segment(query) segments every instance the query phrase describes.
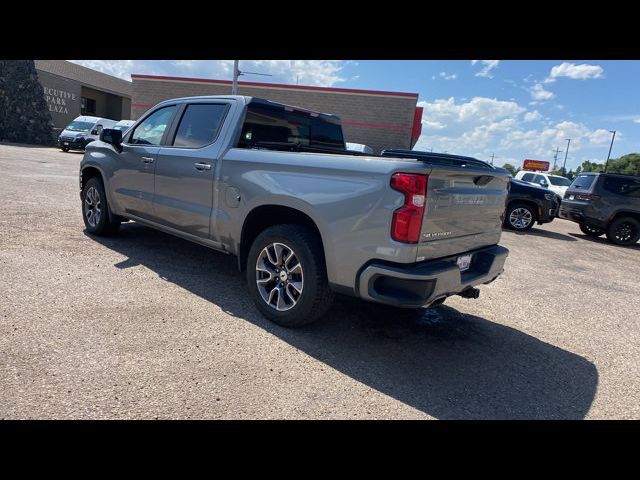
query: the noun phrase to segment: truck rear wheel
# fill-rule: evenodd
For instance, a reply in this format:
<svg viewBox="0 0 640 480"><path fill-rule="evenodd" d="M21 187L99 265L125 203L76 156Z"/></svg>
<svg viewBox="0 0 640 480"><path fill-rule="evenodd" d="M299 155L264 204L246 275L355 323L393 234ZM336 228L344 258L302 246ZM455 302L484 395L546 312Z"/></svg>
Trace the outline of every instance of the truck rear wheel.
<svg viewBox="0 0 640 480"><path fill-rule="evenodd" d="M262 314L271 321L285 327L300 327L316 321L328 311L332 304L333 294L328 285L324 254L321 242L317 235L307 227L295 224L283 224L270 227L259 234L253 243L248 255L246 268L248 288L254 302Z"/></svg>
<svg viewBox="0 0 640 480"><path fill-rule="evenodd" d="M636 243L640 238L640 222L632 217L621 217L612 221L607 228L606 235L609 241L618 245L628 246Z"/></svg>

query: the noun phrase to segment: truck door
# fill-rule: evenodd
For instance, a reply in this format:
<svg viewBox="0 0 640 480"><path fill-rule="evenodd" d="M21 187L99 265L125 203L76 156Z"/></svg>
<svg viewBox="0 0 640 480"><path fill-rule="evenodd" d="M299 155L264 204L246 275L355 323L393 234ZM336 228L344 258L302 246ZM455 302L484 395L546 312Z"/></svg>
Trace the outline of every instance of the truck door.
<svg viewBox="0 0 640 480"><path fill-rule="evenodd" d="M231 103L223 101L203 101L196 103L182 104L177 114L179 120L174 122L166 142L159 150L155 170L155 182L154 211L157 223L203 238L210 238L210 223L213 207L214 174L221 144L220 135L221 127Z"/></svg>
<svg viewBox="0 0 640 480"><path fill-rule="evenodd" d="M176 104L158 109L140 122L122 144L122 149L118 159L118 167L109 183L114 197L121 209L130 214L146 219L153 220L153 205L155 164L162 140L177 108Z"/></svg>

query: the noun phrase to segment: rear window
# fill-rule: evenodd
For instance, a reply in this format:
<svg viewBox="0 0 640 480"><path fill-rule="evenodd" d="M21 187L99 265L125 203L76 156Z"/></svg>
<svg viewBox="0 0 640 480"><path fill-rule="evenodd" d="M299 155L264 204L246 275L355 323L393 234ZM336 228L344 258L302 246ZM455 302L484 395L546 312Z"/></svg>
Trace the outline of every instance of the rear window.
<svg viewBox="0 0 640 480"><path fill-rule="evenodd" d="M341 125L338 119L323 116L287 107L258 104L249 104L239 143L240 147L248 148L268 144L316 147L325 149L346 150Z"/></svg>
<svg viewBox="0 0 640 480"><path fill-rule="evenodd" d="M593 175L580 175L575 178L571 184L571 188L584 189L589 189L593 183L595 176Z"/></svg>
<svg viewBox="0 0 640 480"><path fill-rule="evenodd" d="M532 182L534 178L534 174L530 173L527 173L523 175L522 180L526 182Z"/></svg>
<svg viewBox="0 0 640 480"><path fill-rule="evenodd" d="M629 178L611 177L605 177L602 187L607 192L619 195L634 197L640 197L640 181Z"/></svg>
<svg viewBox="0 0 640 480"><path fill-rule="evenodd" d="M571 185L571 180L568 179L563 177L555 176L548 176L549 180L552 185L557 186L567 186Z"/></svg>

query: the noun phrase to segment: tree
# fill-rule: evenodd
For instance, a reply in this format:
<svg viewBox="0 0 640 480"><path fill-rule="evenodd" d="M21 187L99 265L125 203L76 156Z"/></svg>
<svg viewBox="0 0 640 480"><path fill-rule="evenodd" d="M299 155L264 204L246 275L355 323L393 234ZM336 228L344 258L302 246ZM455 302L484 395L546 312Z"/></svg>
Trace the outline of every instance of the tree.
<svg viewBox="0 0 640 480"><path fill-rule="evenodd" d="M33 60L0 60L0 141L18 142L41 145L52 145L54 141L52 119L44 95L43 88L39 81Z"/></svg>
<svg viewBox="0 0 640 480"><path fill-rule="evenodd" d="M628 174L635 175L640 175L640 154L636 153L630 153L632 154L627 154L617 159L610 159L607 168L607 172L616 173Z"/></svg>
<svg viewBox="0 0 640 480"><path fill-rule="evenodd" d="M518 168L518 170L512 165L508 163L506 163L501 167L508 171L511 175L515 177L516 173L520 170Z"/></svg>
<svg viewBox="0 0 640 480"><path fill-rule="evenodd" d="M592 162L587 160L582 163L582 171L585 172L600 172L604 171L604 164L599 164L595 162Z"/></svg>

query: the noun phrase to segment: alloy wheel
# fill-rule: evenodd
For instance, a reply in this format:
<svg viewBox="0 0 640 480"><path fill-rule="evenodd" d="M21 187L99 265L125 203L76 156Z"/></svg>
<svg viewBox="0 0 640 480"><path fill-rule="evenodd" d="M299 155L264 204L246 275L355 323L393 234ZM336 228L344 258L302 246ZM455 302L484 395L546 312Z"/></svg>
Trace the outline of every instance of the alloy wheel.
<svg viewBox="0 0 640 480"><path fill-rule="evenodd" d="M532 223L533 217L531 213L527 208L520 207L513 210L510 215L509 221L512 226L517 229L522 229L526 228Z"/></svg>
<svg viewBox="0 0 640 480"><path fill-rule="evenodd" d="M92 186L87 191L85 196L84 209L85 216L90 226L95 228L99 223L101 216L102 211L101 208L102 207L99 193L96 188Z"/></svg>
<svg viewBox="0 0 640 480"><path fill-rule="evenodd" d="M628 222L620 223L615 230L614 235L617 240L621 242L627 242L631 240L637 233L634 225Z"/></svg>
<svg viewBox="0 0 640 480"><path fill-rule="evenodd" d="M294 307L300 299L302 294L304 281L302 264L293 249L285 244L276 242L270 244L263 249L258 257L256 264L256 283L262 299L271 307L278 311L287 311Z"/></svg>

